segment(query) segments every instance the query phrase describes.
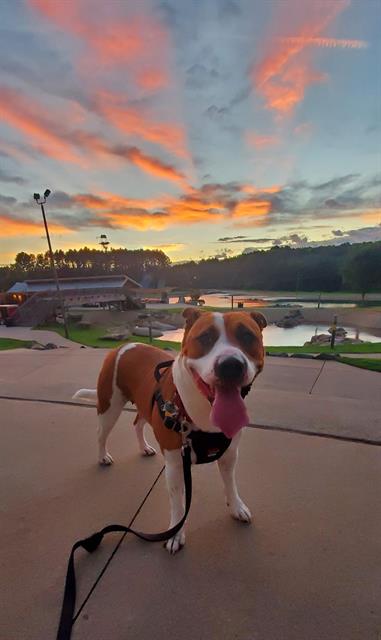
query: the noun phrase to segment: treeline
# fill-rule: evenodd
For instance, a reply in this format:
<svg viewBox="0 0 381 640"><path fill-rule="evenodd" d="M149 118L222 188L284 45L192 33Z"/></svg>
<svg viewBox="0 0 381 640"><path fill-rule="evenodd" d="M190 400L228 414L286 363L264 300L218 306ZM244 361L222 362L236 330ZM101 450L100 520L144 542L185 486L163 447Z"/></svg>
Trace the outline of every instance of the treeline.
<svg viewBox="0 0 381 640"><path fill-rule="evenodd" d="M170 260L162 250L142 250L112 249L108 251L85 248L79 249L70 249L66 251L59 250L54 252L55 264L60 277L73 277L120 274L126 274L141 284L147 287L155 287L162 284L160 280L165 270L170 264ZM0 290L6 290L16 282L30 278L48 278L52 276L48 252L37 254L30 254L23 251L17 254L13 264L0 268Z"/></svg>
<svg viewBox="0 0 381 640"><path fill-rule="evenodd" d="M381 242L294 249L289 247L274 247L267 251L258 251L223 260L212 259L176 265L166 271L166 284L181 287L239 289L250 289L288 291L324 291L328 292L344 290L357 291L363 293L370 291L381 291Z"/></svg>
<svg viewBox="0 0 381 640"><path fill-rule="evenodd" d="M112 249L107 251L85 248L77 250L56 251L54 255L59 277L117 274L127 274L145 287L172 286L183 290L212 288L225 289L250 289L288 291L337 291L344 290L357 291L364 294L370 291L381 291L381 242L294 249L289 247L274 247L267 251L259 251L225 259L211 259L172 265L167 255L161 250L138 250ZM0 290L7 290L14 282L31 278L51 278L51 272L48 254L30 254L20 251L12 265L0 267Z"/></svg>

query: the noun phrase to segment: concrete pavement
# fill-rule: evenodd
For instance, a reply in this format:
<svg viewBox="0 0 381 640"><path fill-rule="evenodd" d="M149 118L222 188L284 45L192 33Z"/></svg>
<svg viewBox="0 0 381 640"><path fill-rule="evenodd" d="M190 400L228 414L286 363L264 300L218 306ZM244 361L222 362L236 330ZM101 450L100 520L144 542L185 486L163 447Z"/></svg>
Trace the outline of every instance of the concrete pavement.
<svg viewBox="0 0 381 640"><path fill-rule="evenodd" d="M379 640L381 629L381 530L380 447L286 433L247 429L240 449L239 476L242 497L254 512L254 525L248 528L231 521L227 513L216 465L194 468L194 492L185 550L173 559L158 545L149 545L127 536L77 620L72 640L175 638L259 640ZM68 554L74 541L111 522L128 523L139 509L135 527L151 531L161 530L168 525L168 503L161 472L162 458L141 459L132 430L133 413L125 411L111 436L110 448L117 462L112 468L100 469L96 463L96 415L93 407L63 405L80 386L94 387L105 350L64 349L44 352L24 351L0 352L0 395L17 399L0 399L0 498L1 602L0 637L5 640L54 639L60 607ZM254 424L381 441L381 375L329 362L269 358L248 403L251 420ZM77 563L79 605L84 600L120 538L112 535L92 557L81 553Z"/></svg>
<svg viewBox="0 0 381 640"><path fill-rule="evenodd" d="M381 441L381 374L354 368L339 363L302 359L289 359L268 357L264 368L247 400L250 418L253 424L320 432L359 438L367 438ZM94 388L101 364L108 350L87 348L83 349L66 349L42 352L24 350L0 351L0 396L63 401L70 401L73 394L81 387Z"/></svg>
<svg viewBox="0 0 381 640"><path fill-rule="evenodd" d="M70 348L78 349L81 345L65 338L61 336L55 331L41 330L35 329L28 327L7 327L3 325L0 325L0 338L8 338L21 340L36 341L42 344L45 344L49 342L56 344L58 346L62 346Z"/></svg>

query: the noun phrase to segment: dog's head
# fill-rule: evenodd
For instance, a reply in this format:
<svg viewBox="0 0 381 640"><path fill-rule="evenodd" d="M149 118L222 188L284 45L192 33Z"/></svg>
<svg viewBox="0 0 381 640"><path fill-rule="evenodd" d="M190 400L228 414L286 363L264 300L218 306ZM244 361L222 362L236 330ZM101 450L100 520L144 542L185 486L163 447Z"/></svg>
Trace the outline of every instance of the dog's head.
<svg viewBox="0 0 381 640"><path fill-rule="evenodd" d="M187 308L184 312L186 322L181 354L186 367L193 377L199 390L211 402L211 421L231 438L241 427L248 423L248 417L242 398L242 390L249 386L263 367L264 355L262 332L267 323L263 315L257 312L203 313L196 309Z"/></svg>

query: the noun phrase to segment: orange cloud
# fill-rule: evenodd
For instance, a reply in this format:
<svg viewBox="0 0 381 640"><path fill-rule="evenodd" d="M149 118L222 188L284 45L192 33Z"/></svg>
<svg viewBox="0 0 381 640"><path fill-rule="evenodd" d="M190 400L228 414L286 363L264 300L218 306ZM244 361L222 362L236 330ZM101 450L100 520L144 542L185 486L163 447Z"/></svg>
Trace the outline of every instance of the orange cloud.
<svg viewBox="0 0 381 640"><path fill-rule="evenodd" d="M254 200L256 201L249 200L245 200L236 204L233 211L233 216L242 218L243 217L249 217L262 216L268 214L271 208L271 202L264 200Z"/></svg>
<svg viewBox="0 0 381 640"><path fill-rule="evenodd" d="M365 221L370 222L375 221L380 223L381 225L381 209L376 209L372 210L369 210L361 213L361 219Z"/></svg>
<svg viewBox="0 0 381 640"><path fill-rule="evenodd" d="M153 209L161 206L162 202L158 199L142 199L130 198L106 192L100 192L99 195L85 194L80 194L73 196L73 200L85 207L101 211L112 208L112 209L139 208Z"/></svg>
<svg viewBox="0 0 381 640"><path fill-rule="evenodd" d="M242 185L241 190L242 192L254 195L261 194L271 194L276 193L280 191L282 187L279 185L275 185L268 187L263 187L261 188L250 185L246 184L248 185Z"/></svg>
<svg viewBox="0 0 381 640"><path fill-rule="evenodd" d="M283 2L276 18L282 29L294 30L296 36L273 38L269 40L270 45L267 53L258 65L252 69L251 77L254 87L264 98L266 107L282 116L292 113L296 105L303 100L307 87L314 83L323 81L325 75L312 71L305 54L301 57L303 50L312 43L327 41L321 34L326 28L350 3L346 0L336 0L332 2L326 2L322 0L316 0L311 4L302 4L298 0L295 4L295 11L287 2L287 11ZM292 15L294 24L289 23Z"/></svg>
<svg viewBox="0 0 381 640"><path fill-rule="evenodd" d="M8 214L0 213L0 223L3 237L24 236L44 236L44 230L42 222L37 222L23 218L13 218ZM55 223L49 223L49 230L54 233L70 233L70 229Z"/></svg>
<svg viewBox="0 0 381 640"><path fill-rule="evenodd" d="M119 213L111 212L106 214L110 221L112 223L119 228L134 228L141 231L152 230L162 230L167 227L169 223L165 213L151 214L147 211L136 209L138 210L126 210L125 213Z"/></svg>
<svg viewBox="0 0 381 640"><path fill-rule="evenodd" d="M26 99L20 92L6 87L0 87L0 118L8 125L22 132L34 146L50 157L65 162L72 162L82 164L83 160L73 149L72 145L66 141L57 133L55 124L49 120L48 112L37 103L30 98Z"/></svg>
<svg viewBox="0 0 381 640"><path fill-rule="evenodd" d="M161 89L170 83L170 77L168 60L169 54L169 39L168 32L161 23L150 14L137 11L138 6L130 8L129 15L125 16L126 3L120 3L119 7L113 6L121 14L117 17L111 16L109 11L94 11L94 0L78 0L67 2L52 2L52 0L29 0L30 6L59 28L80 38L87 48L84 59L84 67L93 68L94 58L99 66L126 67L139 86L151 90Z"/></svg>
<svg viewBox="0 0 381 640"><path fill-rule="evenodd" d="M62 124L58 125L51 120L46 110L38 103L28 98L28 100L18 91L11 89L0 87L0 116L6 124L16 129L26 136L32 146L50 157L60 161L85 165L84 153L93 158L94 154L123 159L136 166L154 177L173 181L185 188L186 184L185 176L172 165L165 163L153 156L146 154L135 146L113 145L100 136L82 131L74 131L66 130ZM58 114L58 118L62 123L63 117ZM82 153L77 153L76 148Z"/></svg>
<svg viewBox="0 0 381 640"><path fill-rule="evenodd" d="M122 146L114 147L112 151L114 154L124 158L155 177L169 180L177 182L182 186L186 184L185 177L182 173L178 171L172 166L165 163L154 157L144 153L136 147Z"/></svg>
<svg viewBox="0 0 381 640"><path fill-rule="evenodd" d="M114 126L121 131L131 136L138 136L152 143L160 145L169 151L183 158L189 158L189 154L186 148L186 140L184 127L178 124L173 123L155 122L140 110L135 109L129 106L125 107L120 105L120 98L114 94L103 92L99 92L97 99L97 107L102 115Z"/></svg>
<svg viewBox="0 0 381 640"><path fill-rule="evenodd" d="M273 135L265 135L257 134L252 131L248 131L245 136L247 144L256 148L257 149L262 149L279 144L280 140L277 136Z"/></svg>

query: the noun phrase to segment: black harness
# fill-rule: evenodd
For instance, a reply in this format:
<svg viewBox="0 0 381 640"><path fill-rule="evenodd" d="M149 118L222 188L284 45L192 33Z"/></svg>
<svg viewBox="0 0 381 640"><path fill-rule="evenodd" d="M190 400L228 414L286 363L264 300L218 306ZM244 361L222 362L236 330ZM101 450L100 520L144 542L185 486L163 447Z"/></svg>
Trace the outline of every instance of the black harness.
<svg viewBox="0 0 381 640"><path fill-rule="evenodd" d="M171 400L164 400L159 385L163 374L161 373L162 369L169 370L173 363L173 359L158 364L154 373L158 385L153 395L152 402L152 406L156 403L161 417L165 426L170 430L182 435L183 439L183 444L189 444L195 457L195 464L202 464L216 461L222 456L231 444L231 439L226 437L222 432L207 432L196 429L186 412L177 390Z"/></svg>

